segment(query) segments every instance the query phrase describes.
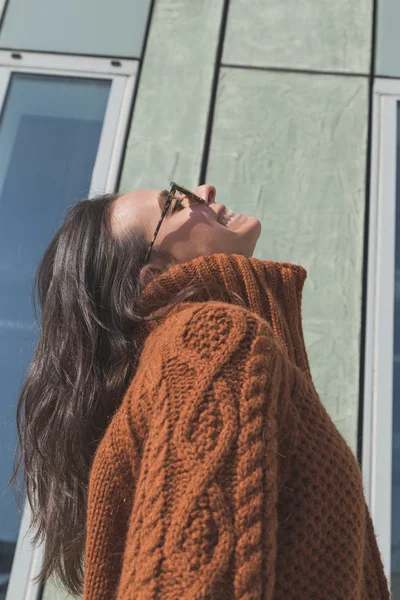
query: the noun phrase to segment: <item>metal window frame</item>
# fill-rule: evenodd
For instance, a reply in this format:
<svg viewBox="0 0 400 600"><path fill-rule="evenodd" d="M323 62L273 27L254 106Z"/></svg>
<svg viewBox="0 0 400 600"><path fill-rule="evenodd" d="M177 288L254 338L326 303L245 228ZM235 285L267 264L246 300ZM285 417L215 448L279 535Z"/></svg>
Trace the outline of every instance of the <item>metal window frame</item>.
<svg viewBox="0 0 400 600"><path fill-rule="evenodd" d="M400 101L400 80L376 79L373 92L372 149L371 181L367 286L366 343L365 352L365 381L362 462L365 492L373 520L387 578L390 582L391 570L392 423L393 417L393 369L395 240L397 135L397 106Z"/></svg>
<svg viewBox="0 0 400 600"><path fill-rule="evenodd" d="M125 133L128 126L138 67L138 60L115 60L93 57L85 57L22 52L0 51L0 115L3 108L10 80L14 73L21 73L102 79L111 80L111 87L91 181L89 196L115 191L121 161L124 149ZM29 503L25 501L7 593L6 600L39 600L42 590L42 585L33 583L32 579L39 573L43 563L43 546L33 547L29 530L31 515Z"/></svg>

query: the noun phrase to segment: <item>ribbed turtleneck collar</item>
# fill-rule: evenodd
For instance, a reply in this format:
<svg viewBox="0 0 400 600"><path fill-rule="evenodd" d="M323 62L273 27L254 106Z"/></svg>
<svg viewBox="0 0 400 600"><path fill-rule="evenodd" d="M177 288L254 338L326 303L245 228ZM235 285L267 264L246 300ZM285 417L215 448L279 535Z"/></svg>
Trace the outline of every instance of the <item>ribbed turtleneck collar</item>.
<svg viewBox="0 0 400 600"><path fill-rule="evenodd" d="M264 261L239 255L215 254L197 258L185 263L174 266L156 278L144 288L142 294L143 300L164 306L180 291L187 285L194 282L199 285L199 293L189 301L202 302L210 300L230 301L222 292L213 290L211 285L215 282L239 295L245 303L246 308L266 320L270 325L278 343L290 359L302 370L310 376L310 370L304 342L301 311L302 305L302 292L307 273L303 267L285 262ZM153 328L159 326L162 321L149 321L140 325L138 335L143 341Z"/></svg>

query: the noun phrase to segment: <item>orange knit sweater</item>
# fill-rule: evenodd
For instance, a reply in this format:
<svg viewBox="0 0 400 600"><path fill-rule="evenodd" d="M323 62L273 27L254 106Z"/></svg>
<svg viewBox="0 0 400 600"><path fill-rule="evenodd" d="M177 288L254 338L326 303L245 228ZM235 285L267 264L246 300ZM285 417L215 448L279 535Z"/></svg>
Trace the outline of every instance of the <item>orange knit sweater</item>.
<svg viewBox="0 0 400 600"><path fill-rule="evenodd" d="M143 347L136 373L97 450L90 475L85 560L84 600L387 600L389 594L370 516L365 503L359 464L322 405L312 381L302 332L301 301L306 272L301 266L222 254L199 258L172 268L144 290L145 298L167 300L193 279L203 286L194 301L181 303L160 321L141 325L136 336ZM242 295L247 307L238 306L210 289L210 282L218 282Z"/></svg>

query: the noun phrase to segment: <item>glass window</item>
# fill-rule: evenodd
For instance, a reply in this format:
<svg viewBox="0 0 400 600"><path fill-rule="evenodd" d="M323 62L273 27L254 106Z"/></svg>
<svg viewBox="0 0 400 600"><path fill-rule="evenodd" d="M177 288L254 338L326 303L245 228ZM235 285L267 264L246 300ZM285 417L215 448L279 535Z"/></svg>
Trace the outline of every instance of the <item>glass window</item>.
<svg viewBox="0 0 400 600"><path fill-rule="evenodd" d="M392 25L400 23L400 3L396 0L380 0L377 4L376 35L376 46L375 69L378 76L385 76L398 78L400 75L400 62L398 58L400 50L400 37L398 34L398 27Z"/></svg>
<svg viewBox="0 0 400 600"><path fill-rule="evenodd" d="M61 223L66 208L76 199L88 196L111 85L111 80L16 73L11 77L0 119L0 385L0 487L2 492L11 475L14 450L16 441L15 412L19 389L37 340L30 300L34 271L52 235ZM13 490L10 486L0 497L0 600L5 598L21 517L14 503Z"/></svg>
<svg viewBox="0 0 400 600"><path fill-rule="evenodd" d="M63 2L48 0L9 0L6 7L0 34L0 47L10 49L108 56L140 58L142 49L150 4L150 0L114 0L110 2L94 0L70 0Z"/></svg>
<svg viewBox="0 0 400 600"><path fill-rule="evenodd" d="M394 598L400 597L400 474L400 104L398 101L397 106L397 174L396 197L395 277L394 318L394 351L393 374L393 428L392 433L393 437L392 462L392 497L391 550L392 590Z"/></svg>

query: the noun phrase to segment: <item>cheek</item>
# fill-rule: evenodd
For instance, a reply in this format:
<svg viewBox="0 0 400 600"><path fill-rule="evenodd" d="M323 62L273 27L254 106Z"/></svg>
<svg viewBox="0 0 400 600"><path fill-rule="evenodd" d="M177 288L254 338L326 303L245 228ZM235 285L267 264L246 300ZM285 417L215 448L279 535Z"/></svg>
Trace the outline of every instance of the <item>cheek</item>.
<svg viewBox="0 0 400 600"><path fill-rule="evenodd" d="M179 228L187 239L193 240L193 239L205 236L209 238L218 234L219 230L223 229L215 220L211 215L206 214L200 210L197 211L186 212L179 215L182 218L180 219Z"/></svg>
<svg viewBox="0 0 400 600"><path fill-rule="evenodd" d="M232 233L224 227L217 223L213 218L206 215L192 213L188 215L179 215L175 222L174 231L165 237L165 241L173 244L171 248L179 259L203 255L211 250L219 251L226 243L227 238L232 237Z"/></svg>
<svg viewBox="0 0 400 600"><path fill-rule="evenodd" d="M216 241L222 237L228 236L232 233L226 228L218 223L212 218L206 218L196 218L189 220L186 224L189 239L193 241L203 242L207 240L209 242Z"/></svg>
<svg viewBox="0 0 400 600"><path fill-rule="evenodd" d="M192 243L199 239L210 236L215 234L213 227L216 223L211 223L205 215L192 213L185 210L174 215L172 219L161 226L160 233L160 242L169 249L176 248L178 245Z"/></svg>

